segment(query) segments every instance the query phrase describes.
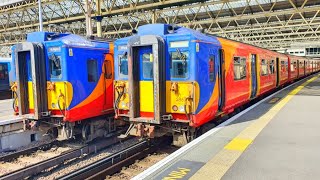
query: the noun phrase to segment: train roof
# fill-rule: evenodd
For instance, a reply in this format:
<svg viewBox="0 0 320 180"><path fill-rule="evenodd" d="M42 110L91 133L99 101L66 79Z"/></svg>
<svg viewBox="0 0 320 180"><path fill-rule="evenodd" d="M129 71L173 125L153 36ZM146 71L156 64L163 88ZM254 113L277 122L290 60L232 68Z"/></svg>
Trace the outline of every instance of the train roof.
<svg viewBox="0 0 320 180"><path fill-rule="evenodd" d="M191 29L179 26L172 25L168 24L149 24L138 27L137 34L127 37L116 40L116 42L124 42L131 38L132 37L137 35L141 36L146 35L156 35L164 37L167 36L186 35L190 35L195 39L197 40L209 42L220 46L220 44L217 38L213 36L208 36L198 31Z"/></svg>
<svg viewBox="0 0 320 180"><path fill-rule="evenodd" d="M106 41L88 39L88 38L74 34L62 33L42 32L34 32L28 34L27 39L28 42L61 42L65 45L70 46L92 47L97 48L109 48L109 46L110 42Z"/></svg>

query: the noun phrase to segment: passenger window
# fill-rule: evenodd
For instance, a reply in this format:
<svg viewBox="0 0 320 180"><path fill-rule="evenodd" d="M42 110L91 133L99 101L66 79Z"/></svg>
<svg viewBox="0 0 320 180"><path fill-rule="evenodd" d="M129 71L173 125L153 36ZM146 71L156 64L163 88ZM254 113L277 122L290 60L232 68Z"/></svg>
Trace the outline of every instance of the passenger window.
<svg viewBox="0 0 320 180"><path fill-rule="evenodd" d="M110 60L106 60L108 61L105 61L104 66L104 75L105 79L112 79L112 66Z"/></svg>
<svg viewBox="0 0 320 180"><path fill-rule="evenodd" d="M97 82L98 80L98 71L97 60L91 59L87 61L87 66L88 78L88 82Z"/></svg>
<svg viewBox="0 0 320 180"><path fill-rule="evenodd" d="M269 63L270 74L274 74L275 72L274 63L275 61L274 60L270 60Z"/></svg>
<svg viewBox="0 0 320 180"><path fill-rule="evenodd" d="M188 66L189 60L189 52L182 52L178 51L176 52L171 52L171 67L170 71L171 75L171 78L187 78L188 76L189 70Z"/></svg>
<svg viewBox="0 0 320 180"><path fill-rule="evenodd" d="M142 55L143 69L142 67L143 71L143 78L148 79L152 79L153 77L153 54L151 53L143 53Z"/></svg>
<svg viewBox="0 0 320 180"><path fill-rule="evenodd" d="M119 67L119 78L127 78L128 76L128 63L127 56L125 53L124 55L120 55L118 56L119 58L119 63L118 61Z"/></svg>
<svg viewBox="0 0 320 180"><path fill-rule="evenodd" d="M210 56L208 64L209 64L209 78L210 82L214 82L214 65L215 59L213 55L211 56Z"/></svg>
<svg viewBox="0 0 320 180"><path fill-rule="evenodd" d="M246 79L246 58L242 57L234 57L234 80L237 80Z"/></svg>
<svg viewBox="0 0 320 180"><path fill-rule="evenodd" d="M61 71L61 57L54 54L53 54L49 56L50 72L50 77L53 78L59 78L59 80L62 76ZM31 73L31 68L30 71Z"/></svg>
<svg viewBox="0 0 320 180"><path fill-rule="evenodd" d="M262 59L261 62L261 75L264 76L268 75L269 74L268 71L268 65L266 60L264 59Z"/></svg>

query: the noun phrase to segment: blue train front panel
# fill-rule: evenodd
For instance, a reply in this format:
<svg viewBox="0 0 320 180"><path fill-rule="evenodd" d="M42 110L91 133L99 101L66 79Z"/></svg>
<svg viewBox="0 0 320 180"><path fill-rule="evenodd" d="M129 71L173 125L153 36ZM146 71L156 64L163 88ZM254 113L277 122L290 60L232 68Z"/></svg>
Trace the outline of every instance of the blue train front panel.
<svg viewBox="0 0 320 180"><path fill-rule="evenodd" d="M29 93L20 93L20 95L24 94L28 99L28 104L29 112L25 110L21 115L28 114L36 114L35 109L39 108L39 93L35 98L35 85L40 85L35 82L40 80L33 77L33 71L37 66L31 57L36 58L40 56L44 57L36 60L45 62L43 66L44 73L41 74L41 69L37 74L45 79L45 84L40 84L42 89L46 89L45 95L46 99L42 99L40 105L46 104L45 108L51 117L62 117L66 121L77 121L88 118L97 116L112 111L112 96L106 96L106 93L112 94L112 79L103 77L103 68L105 61L106 54L110 54L110 42L100 42L92 41L80 36L71 34L61 34L37 32L28 35L28 40L33 46L37 45L41 49L37 52L36 50L26 51L27 53L17 50L14 56L19 56L19 60L15 57L15 63L20 62L16 66L20 69L18 75L20 80L16 80L21 83L23 68L26 70L27 88L23 89ZM22 65L25 60L25 66ZM42 66L39 62L38 66Z"/></svg>
<svg viewBox="0 0 320 180"><path fill-rule="evenodd" d="M115 42L115 106L120 117L128 118L133 122L143 122L153 124L160 124L167 120L195 124L203 115L197 116L208 103L208 97L213 97L209 101L218 105L218 92L216 87L218 74L219 63L216 62L219 58L220 43L216 38L205 36L199 32L181 27L173 27L169 25L158 24L139 26L138 34L127 38L120 39Z"/></svg>

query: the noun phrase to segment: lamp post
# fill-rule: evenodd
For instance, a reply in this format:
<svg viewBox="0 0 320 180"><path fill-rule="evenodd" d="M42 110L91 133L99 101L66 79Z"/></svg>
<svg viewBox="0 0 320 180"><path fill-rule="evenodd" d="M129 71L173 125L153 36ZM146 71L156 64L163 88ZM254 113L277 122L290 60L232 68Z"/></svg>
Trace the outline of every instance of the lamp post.
<svg viewBox="0 0 320 180"><path fill-rule="evenodd" d="M42 13L41 0L38 0L38 7L39 11L38 9L39 17L39 27L41 33L43 30L43 24Z"/></svg>

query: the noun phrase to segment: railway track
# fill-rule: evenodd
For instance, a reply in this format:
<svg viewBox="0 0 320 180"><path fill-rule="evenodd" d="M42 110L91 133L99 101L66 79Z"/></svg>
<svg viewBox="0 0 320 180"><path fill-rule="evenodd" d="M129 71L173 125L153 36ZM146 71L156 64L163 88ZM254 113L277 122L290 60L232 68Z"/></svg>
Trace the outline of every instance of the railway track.
<svg viewBox="0 0 320 180"><path fill-rule="evenodd" d="M62 143L55 140L53 141L41 144L36 145L34 146L19 150L11 152L6 153L5 155L1 155L0 157L0 161L2 162L6 162L11 161L18 158L22 156L31 154L39 150L45 151L48 150L54 146L60 146L58 145Z"/></svg>
<svg viewBox="0 0 320 180"><path fill-rule="evenodd" d="M80 158L85 156L88 155L96 153L101 150L119 142L119 140L117 137L118 133L115 134L109 138L100 140L101 141L91 143L89 144L74 148L70 148L70 149L65 151L60 154L35 163L18 169L10 172L1 176L0 175L0 180L9 180L22 179L36 175L48 169L51 169L60 165L63 165L63 163L69 160ZM10 165L14 165L14 162L10 162ZM17 157L17 154L13 155ZM28 158L33 158L31 157L27 157L28 160ZM10 158L5 157L8 159Z"/></svg>
<svg viewBox="0 0 320 180"><path fill-rule="evenodd" d="M125 149L111 155L106 158L102 159L91 164L85 167L73 172L57 178L57 179L62 180L67 180L88 179L105 179L107 175L112 175L116 173L121 171L123 167L125 167L135 163L138 160L142 159L155 152L164 146L168 146L172 141L167 138L162 138L155 141L149 141L145 140L135 144Z"/></svg>
<svg viewBox="0 0 320 180"><path fill-rule="evenodd" d="M128 180L134 177L139 174L153 165L166 157L175 151L179 149L179 147L173 146L167 145L169 146L160 147L160 149L155 152L150 154L146 157L140 160L138 160L133 164L129 166L125 167L119 172L110 176L107 176L106 179L117 180Z"/></svg>

